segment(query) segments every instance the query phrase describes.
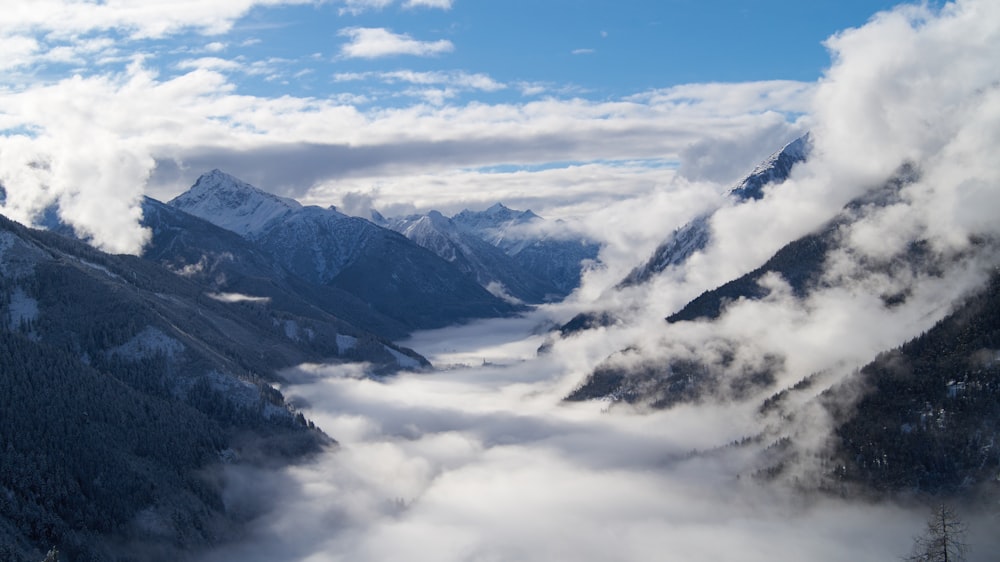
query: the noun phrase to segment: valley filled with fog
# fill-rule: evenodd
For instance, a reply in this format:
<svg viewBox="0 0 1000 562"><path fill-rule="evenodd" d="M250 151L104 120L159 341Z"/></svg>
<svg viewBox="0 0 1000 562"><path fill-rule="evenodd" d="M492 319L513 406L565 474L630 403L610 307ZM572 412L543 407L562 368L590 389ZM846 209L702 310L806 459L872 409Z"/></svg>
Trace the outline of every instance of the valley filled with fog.
<svg viewBox="0 0 1000 562"><path fill-rule="evenodd" d="M739 405L687 406L659 412L636 412L599 402L568 404L560 400L582 377L573 367L577 355L535 357L535 349L544 339L535 333L546 313L527 318L493 321L417 334L408 343L445 369L372 381L350 366L304 366L286 374L296 382L282 390L341 444L304 465L273 472L233 467L227 477L232 505L257 514L246 542L211 553L204 561L241 560L618 560L892 560L908 552L914 536L921 532L926 513L918 507L835 498L758 482L742 473L746 461L737 450L709 451L756 430L759 420L752 408ZM969 540L976 548L971 560L989 560L995 540L992 520L974 520Z"/></svg>

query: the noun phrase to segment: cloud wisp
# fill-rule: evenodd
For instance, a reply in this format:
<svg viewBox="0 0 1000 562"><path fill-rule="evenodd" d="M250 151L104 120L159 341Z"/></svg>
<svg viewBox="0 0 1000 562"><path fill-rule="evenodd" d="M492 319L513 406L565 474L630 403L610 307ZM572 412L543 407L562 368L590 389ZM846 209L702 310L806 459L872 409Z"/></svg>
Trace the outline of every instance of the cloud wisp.
<svg viewBox="0 0 1000 562"><path fill-rule="evenodd" d="M347 58L361 58L370 59L400 55L423 56L434 56L454 51L454 45L451 41L444 39L429 41L416 40L407 34L395 33L385 28L374 28L352 27L340 30L337 34L350 40L341 47L340 54Z"/></svg>

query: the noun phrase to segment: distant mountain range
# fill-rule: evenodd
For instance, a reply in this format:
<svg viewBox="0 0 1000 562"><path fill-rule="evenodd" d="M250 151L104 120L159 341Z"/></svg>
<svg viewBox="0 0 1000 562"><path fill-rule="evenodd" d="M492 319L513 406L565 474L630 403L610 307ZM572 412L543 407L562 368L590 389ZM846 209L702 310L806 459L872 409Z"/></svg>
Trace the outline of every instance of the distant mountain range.
<svg viewBox="0 0 1000 562"><path fill-rule="evenodd" d="M514 211L499 203L481 212L465 210L450 219L435 211L422 215L415 215L389 220L379 217L381 224L404 235L419 245L432 251L496 295L513 302L537 304L562 299L579 285L583 264L596 259L599 248L597 244L576 236L560 238L545 233L543 219L530 211Z"/></svg>
<svg viewBox="0 0 1000 562"><path fill-rule="evenodd" d="M397 233L361 218L347 216L332 208L304 207L293 201L269 194L218 170L200 177L193 187L170 202L170 206L240 235L291 276L312 286L332 288L349 294L367 305L377 317L372 320L356 317L358 323L366 327L389 326L380 317L386 317L397 323L398 331L385 335L398 336L408 331L440 327L469 319L509 315L517 311L516 307L491 293L440 257Z"/></svg>

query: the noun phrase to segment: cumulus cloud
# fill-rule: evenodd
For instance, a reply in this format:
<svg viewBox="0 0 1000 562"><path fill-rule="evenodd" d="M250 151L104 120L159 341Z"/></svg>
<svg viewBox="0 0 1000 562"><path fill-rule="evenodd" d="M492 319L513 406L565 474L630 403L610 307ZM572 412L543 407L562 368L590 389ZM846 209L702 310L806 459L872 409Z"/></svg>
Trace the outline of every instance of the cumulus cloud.
<svg viewBox="0 0 1000 562"><path fill-rule="evenodd" d="M371 59L399 55L432 56L454 51L454 46L452 42L444 39L433 41L423 41L415 39L407 34L397 34L385 28L374 28L352 27L340 30L338 34L349 39L340 49L341 55L350 58L362 58Z"/></svg>
<svg viewBox="0 0 1000 562"><path fill-rule="evenodd" d="M119 113L119 108L109 107L104 101L119 96L127 99L145 84L149 77L138 71L130 77L113 80L76 78L7 99L0 105L18 117L20 126L30 128L31 133L6 136L0 142L0 182L7 186L8 196L3 209L6 214L30 224L39 213L52 206L57 206L60 218L97 246L108 251L136 253L150 234L138 224L141 214L138 204L154 162L147 150L127 133L129 116Z"/></svg>

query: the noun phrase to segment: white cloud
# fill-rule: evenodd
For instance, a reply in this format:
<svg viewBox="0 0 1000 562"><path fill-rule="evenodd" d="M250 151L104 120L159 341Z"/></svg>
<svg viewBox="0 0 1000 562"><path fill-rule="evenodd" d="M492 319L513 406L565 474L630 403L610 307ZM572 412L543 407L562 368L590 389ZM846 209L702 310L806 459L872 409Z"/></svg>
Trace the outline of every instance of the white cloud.
<svg viewBox="0 0 1000 562"><path fill-rule="evenodd" d="M596 50L591 48L581 48L577 49L571 50L571 54L576 55L587 55L596 53Z"/></svg>
<svg viewBox="0 0 1000 562"><path fill-rule="evenodd" d="M348 73L339 73L334 76L334 80L340 82L371 80L378 80L389 84L401 82L422 85L445 85L453 87L490 92L501 90L507 87L503 84L498 82L486 74L480 73L469 73L461 71L453 71L449 72L441 71L422 71L401 70L397 71Z"/></svg>
<svg viewBox="0 0 1000 562"><path fill-rule="evenodd" d="M181 61L177 64L178 68L184 70L200 69L218 71L235 71L245 69L245 65L234 60L218 58L219 57L204 57L196 59L189 59Z"/></svg>
<svg viewBox="0 0 1000 562"><path fill-rule="evenodd" d="M341 14L350 14L357 15L366 11L373 10L381 10L393 4L395 0L343 0L344 7L340 11Z"/></svg>
<svg viewBox="0 0 1000 562"><path fill-rule="evenodd" d="M224 2L203 2L196 0L122 0L96 3L67 0L7 0L0 15L0 36L29 30L47 32L64 37L96 31L119 30L126 31L136 38L162 37L186 29L192 29L211 34L220 34L230 29L234 22L256 6L272 6L316 3L318 0L231 0Z"/></svg>
<svg viewBox="0 0 1000 562"><path fill-rule="evenodd" d="M353 27L340 30L339 35L347 37L351 40L342 46L340 51L342 55L351 58L378 58L399 55L431 56L454 51L454 46L449 40L425 41L416 40L406 34L396 34L385 28L367 28Z"/></svg>
<svg viewBox="0 0 1000 562"><path fill-rule="evenodd" d="M433 8L447 10L451 9L454 0L406 0L404 3L404 7L413 8L418 7Z"/></svg>
<svg viewBox="0 0 1000 562"><path fill-rule="evenodd" d="M394 4L396 0L343 0L344 7L340 10L342 14L348 14L357 15L367 11L378 10L384 9ZM455 0L405 0L402 4L403 8L409 9L420 8L424 8L450 10Z"/></svg>

